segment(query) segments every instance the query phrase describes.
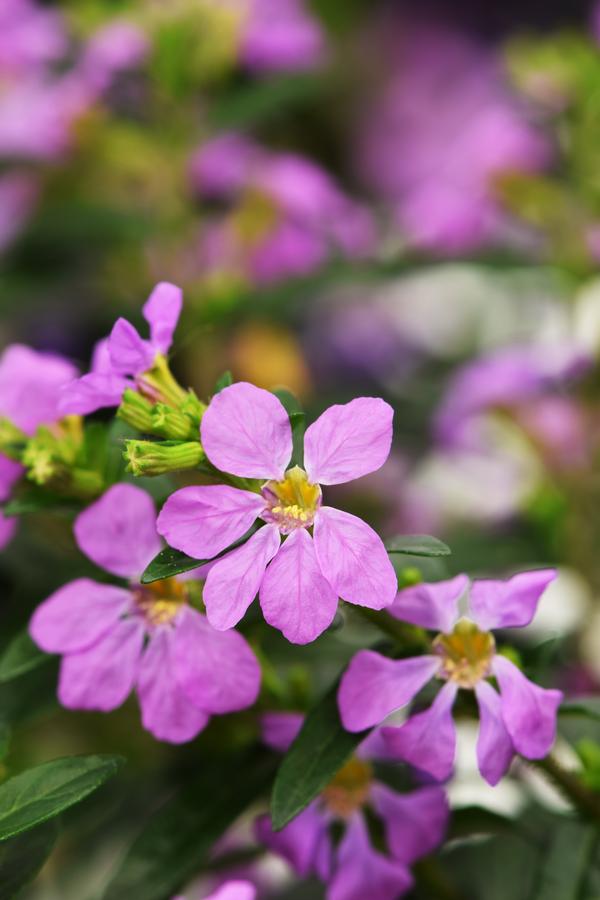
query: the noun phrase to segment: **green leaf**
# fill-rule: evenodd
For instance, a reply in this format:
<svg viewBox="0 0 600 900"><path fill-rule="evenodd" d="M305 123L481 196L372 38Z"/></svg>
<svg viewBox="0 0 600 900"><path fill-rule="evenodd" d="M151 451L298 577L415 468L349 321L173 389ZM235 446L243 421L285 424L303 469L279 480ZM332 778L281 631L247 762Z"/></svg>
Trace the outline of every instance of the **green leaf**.
<svg viewBox="0 0 600 900"><path fill-rule="evenodd" d="M344 729L340 720L337 705L337 695L339 680L308 714L301 730L279 767L273 789L271 807L273 829L279 831L302 811L328 784L368 733L368 731L352 734Z"/></svg>
<svg viewBox="0 0 600 900"><path fill-rule="evenodd" d="M227 370L218 378L214 386L213 395L218 393L226 387L230 386L233 382L233 377L231 371Z"/></svg>
<svg viewBox="0 0 600 900"><path fill-rule="evenodd" d="M290 414L290 422L292 430L293 446L292 459L291 461L292 465L297 465L303 467L304 463L304 436L306 424L306 416L304 412L295 412Z"/></svg>
<svg viewBox="0 0 600 900"><path fill-rule="evenodd" d="M246 127L280 116L282 111L301 105L312 105L316 97L322 97L326 87L323 80L312 74L301 74L281 77L253 82L242 87L234 93L230 92L214 107L211 118L214 127L218 129L226 129Z"/></svg>
<svg viewBox="0 0 600 900"><path fill-rule="evenodd" d="M283 388L277 388L272 392L280 401L290 416L295 413L299 413L303 412L300 402L296 396L290 390Z"/></svg>
<svg viewBox="0 0 600 900"><path fill-rule="evenodd" d="M144 900L164 900L176 893L189 879L200 871L215 843L240 815L266 791L272 778L275 762L262 748L258 753L214 761L200 766L200 774L154 814L133 844L105 890L104 900L131 900L138 897Z"/></svg>
<svg viewBox="0 0 600 900"><path fill-rule="evenodd" d="M95 790L116 772L123 761L122 757L106 755L68 757L45 763L16 775L0 785L0 842L29 829L57 815L69 807L79 802Z"/></svg>
<svg viewBox="0 0 600 900"><path fill-rule="evenodd" d="M23 631L14 638L0 656L0 683L5 683L49 661L53 657L40 651L27 632Z"/></svg>
<svg viewBox="0 0 600 900"><path fill-rule="evenodd" d="M451 549L444 543L437 538L426 535L400 535L390 538L384 542L386 549L389 554L404 554L413 556L432 557L439 557L451 555Z"/></svg>
<svg viewBox="0 0 600 900"><path fill-rule="evenodd" d="M50 512L57 514L73 514L79 511L82 506L76 501L45 492L33 487L32 489L24 489L20 496L10 500L2 507L3 514L8 517L15 517L32 514Z"/></svg>
<svg viewBox="0 0 600 900"><path fill-rule="evenodd" d="M47 822L30 831L26 834L15 837L0 844L0 900L11 900L19 891L33 880L42 867L52 850L56 837L56 826L54 822Z"/></svg>
<svg viewBox="0 0 600 900"><path fill-rule="evenodd" d="M209 562L220 558L245 543L260 527L260 523L255 523L244 535L216 556L210 559L199 560L193 558L182 552L170 547L165 548L153 559L144 572L141 579L141 584L148 584L194 570Z"/></svg>
<svg viewBox="0 0 600 900"><path fill-rule="evenodd" d="M583 717L600 722L600 698L589 697L591 698L583 698L575 700L563 702L559 708L559 716L564 717Z"/></svg>
<svg viewBox="0 0 600 900"><path fill-rule="evenodd" d="M543 852L535 889L530 900L579 900L590 863L592 854L597 844L598 836L596 829L591 825L576 821L564 820L551 833L550 839Z"/></svg>

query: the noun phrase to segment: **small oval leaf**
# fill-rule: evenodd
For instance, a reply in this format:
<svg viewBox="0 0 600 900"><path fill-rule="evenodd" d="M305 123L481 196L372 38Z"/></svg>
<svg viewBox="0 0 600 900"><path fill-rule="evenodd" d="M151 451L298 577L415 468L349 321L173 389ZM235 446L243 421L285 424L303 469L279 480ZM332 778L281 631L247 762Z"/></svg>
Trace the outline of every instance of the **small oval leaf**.
<svg viewBox="0 0 600 900"><path fill-rule="evenodd" d="M389 554L403 554L415 556L430 557L438 557L447 556L451 554L450 548L440 540L434 537L426 535L401 535L390 538L384 542L386 549Z"/></svg>
<svg viewBox="0 0 600 900"><path fill-rule="evenodd" d="M122 757L110 755L90 755L64 758L45 763L23 772L9 779L0 786L0 842L31 828L59 814L64 810L82 800L110 778L124 761Z"/></svg>

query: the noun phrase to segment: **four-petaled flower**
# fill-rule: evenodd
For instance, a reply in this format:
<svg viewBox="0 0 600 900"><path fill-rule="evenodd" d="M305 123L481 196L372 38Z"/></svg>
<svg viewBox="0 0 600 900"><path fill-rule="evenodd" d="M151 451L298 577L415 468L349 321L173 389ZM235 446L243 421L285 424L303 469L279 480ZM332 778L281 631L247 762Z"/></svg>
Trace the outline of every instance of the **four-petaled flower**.
<svg viewBox="0 0 600 900"><path fill-rule="evenodd" d="M379 724L391 713L407 705L427 682L436 677L446 682L428 710L411 716L402 726L383 728L382 733L392 755L410 763L439 780L447 780L453 769L456 739L452 709L459 687L474 690L480 710L480 727L477 748L478 765L482 776L492 785L497 784L508 768L516 752L530 759L544 758L555 741L557 709L562 699L561 691L543 689L528 680L508 658L496 653L495 642L490 630L526 626L531 622L542 594L555 575L553 569L520 573L507 581L477 580L472 583L469 598L469 619L460 615L459 604L470 582L466 575L433 584L422 584L400 591L390 611L397 618L439 633L432 645L433 654L394 661L370 650L361 650L353 658L341 681L338 697L339 710L345 728L353 733ZM486 680L494 676L500 688L500 695Z"/></svg>
<svg viewBox="0 0 600 900"><path fill-rule="evenodd" d="M213 398L201 422L201 440L208 459L220 470L242 478L261 479L264 483L259 493L224 485L186 487L171 495L158 518L158 529L170 545L196 558L212 559L245 534L258 517L266 523L245 544L216 563L209 572L203 593L209 622L216 628L227 630L240 620L258 592L265 621L282 631L289 641L303 645L316 639L334 620L338 599L379 610L393 603L398 581L380 537L358 517L321 504L321 486L345 483L378 469L387 459L391 444L393 410L380 398L358 398L347 404L331 406L307 429L304 442L304 468L288 467L292 454L292 432L287 412L275 395L244 382L228 386Z"/></svg>
<svg viewBox="0 0 600 900"><path fill-rule="evenodd" d="M360 746L355 754L336 775L320 796L279 832L273 832L268 815L262 816L256 821L256 833L260 841L287 860L301 878L314 874L327 884L326 900L396 900L412 887L413 881L409 866L432 851L443 841L449 813L445 792L439 786L426 786L401 795L375 778L370 760L387 760L389 756L378 732L373 732ZM263 741L276 750L286 752L302 725L302 716L292 713L271 713L262 717ZM381 852L372 846L363 810L368 807L383 825L387 852ZM329 833L332 823L343 825L344 833L339 844L335 847Z"/></svg>
<svg viewBox="0 0 600 900"><path fill-rule="evenodd" d="M150 340L144 339L127 319L119 318L113 327L109 337L99 342L93 355L91 372L64 386L60 402L60 409L63 414L74 414L87 415L101 408L119 406L124 392L128 388L141 388L143 393L152 394L152 386L145 381L144 375L151 370L158 360L168 353L182 309L182 290L169 282L161 282L155 287L141 311L150 328Z"/></svg>
<svg viewBox="0 0 600 900"><path fill-rule="evenodd" d="M172 579L145 586L139 584L139 575L160 549L153 501L143 489L122 483L109 489L101 498L78 516L74 529L78 546L94 563L114 575L129 580L127 588L80 578L62 587L36 609L30 624L30 635L43 651L62 654L58 691L61 704L72 709L110 711L121 705L135 687L140 701L143 726L158 739L178 744L192 739L205 727L211 714L223 714L248 707L256 700L260 683L260 666L244 638L234 630L223 634L213 629L202 614L188 605L186 583Z"/></svg>

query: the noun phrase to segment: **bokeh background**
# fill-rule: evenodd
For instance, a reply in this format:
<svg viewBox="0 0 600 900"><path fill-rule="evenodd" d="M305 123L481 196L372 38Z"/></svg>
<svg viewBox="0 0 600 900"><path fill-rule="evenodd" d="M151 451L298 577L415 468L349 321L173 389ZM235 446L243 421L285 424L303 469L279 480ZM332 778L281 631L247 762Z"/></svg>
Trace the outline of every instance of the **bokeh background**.
<svg viewBox="0 0 600 900"><path fill-rule="evenodd" d="M339 502L379 527L383 534L431 533L447 542L454 552L446 568L430 563L431 579L458 572L507 575L521 568L558 564L560 572L522 649L531 672L573 694L598 692L600 681L600 276L600 7L582 0L420 3L368 0L131 0L0 1L0 346L21 343L63 354L87 371L93 347L120 314L138 322L141 305L157 280L171 280L184 289L185 309L172 362L179 379L207 398L222 371L270 389L284 386L315 416L327 406L360 395L381 395L396 408L394 451L381 471L337 492ZM72 826L27 896L32 900L93 898L136 827L169 788L196 766L196 745L174 751L144 734L130 705L109 716L60 712L53 698L55 681L51 665L0 688L1 705L17 729L8 760L20 767L73 752L123 752L130 761L126 775L66 817ZM3 641L23 625L31 609L67 578L87 571L71 540L69 523L26 515L15 539L0 557ZM263 649L284 689L302 706L328 683L355 648L351 640L330 635L301 653L274 637ZM451 799L512 815L531 799L557 804L529 772L497 789L485 788L476 776L469 725ZM252 724L241 714L233 724L215 724L201 739L206 754L224 741L241 741ZM266 876L288 893L286 870L271 861ZM314 884L293 896L319 897Z"/></svg>

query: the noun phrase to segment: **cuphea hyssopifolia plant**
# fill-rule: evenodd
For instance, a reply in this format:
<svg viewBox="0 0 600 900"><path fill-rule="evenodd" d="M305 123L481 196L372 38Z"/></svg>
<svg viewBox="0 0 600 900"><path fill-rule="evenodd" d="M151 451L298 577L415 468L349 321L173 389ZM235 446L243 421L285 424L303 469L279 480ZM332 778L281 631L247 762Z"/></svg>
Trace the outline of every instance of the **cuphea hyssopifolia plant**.
<svg viewBox="0 0 600 900"><path fill-rule="evenodd" d="M370 729L410 702L431 678L443 683L429 710L412 715L399 727L384 727L376 738L388 757L405 761L439 782L452 775L455 741L451 712L458 689L473 690L480 709L478 760L484 779L495 785L506 771L515 752L534 760L547 755L553 745L560 692L533 685L496 646L492 630L527 626L554 572L546 570L518 574L508 581L474 581L466 609L467 576L398 590L397 576L380 536L362 519L324 503L323 488L352 481L381 468L391 449L393 409L381 399L364 397L326 409L306 430L301 448L287 412L276 395L247 383L228 384L205 404L176 381L166 360L182 307L181 290L163 282L154 289L142 311L151 331L147 340L127 321L119 318L109 337L96 348L90 374L58 379L51 414L40 412L41 421L84 415L111 405L144 439L126 441L125 458L133 475L196 470L207 484L188 485L170 494L158 516L148 493L130 484L114 484L76 517L74 531L79 549L96 565L121 581L115 585L82 577L60 588L35 611L29 631L42 650L62 655L58 693L64 707L111 711L136 690L145 727L158 739L178 743L193 739L212 717L253 706L260 689L260 664L246 639L235 629L258 594L264 620L298 646L312 642L332 625L340 599L368 611L368 617L399 638L396 657L406 654L395 618L424 646L426 628L438 632L425 656L392 659L366 648L358 651L342 678L338 696L341 722L350 733ZM312 827L294 826L311 849L299 869L315 871L328 882L328 897L347 897L344 872L382 880L381 897L396 896L411 884L407 866L419 853L384 855L372 848L362 807L371 804L389 832L383 844L394 851L398 826L390 823L390 809L398 806L372 778L362 750L304 816ZM189 562L206 561L190 574L144 584L143 571L161 550L160 535ZM345 821L345 835L335 850L320 840L333 817ZM289 833L274 838L265 819L258 830L266 844L276 844L286 856Z"/></svg>

